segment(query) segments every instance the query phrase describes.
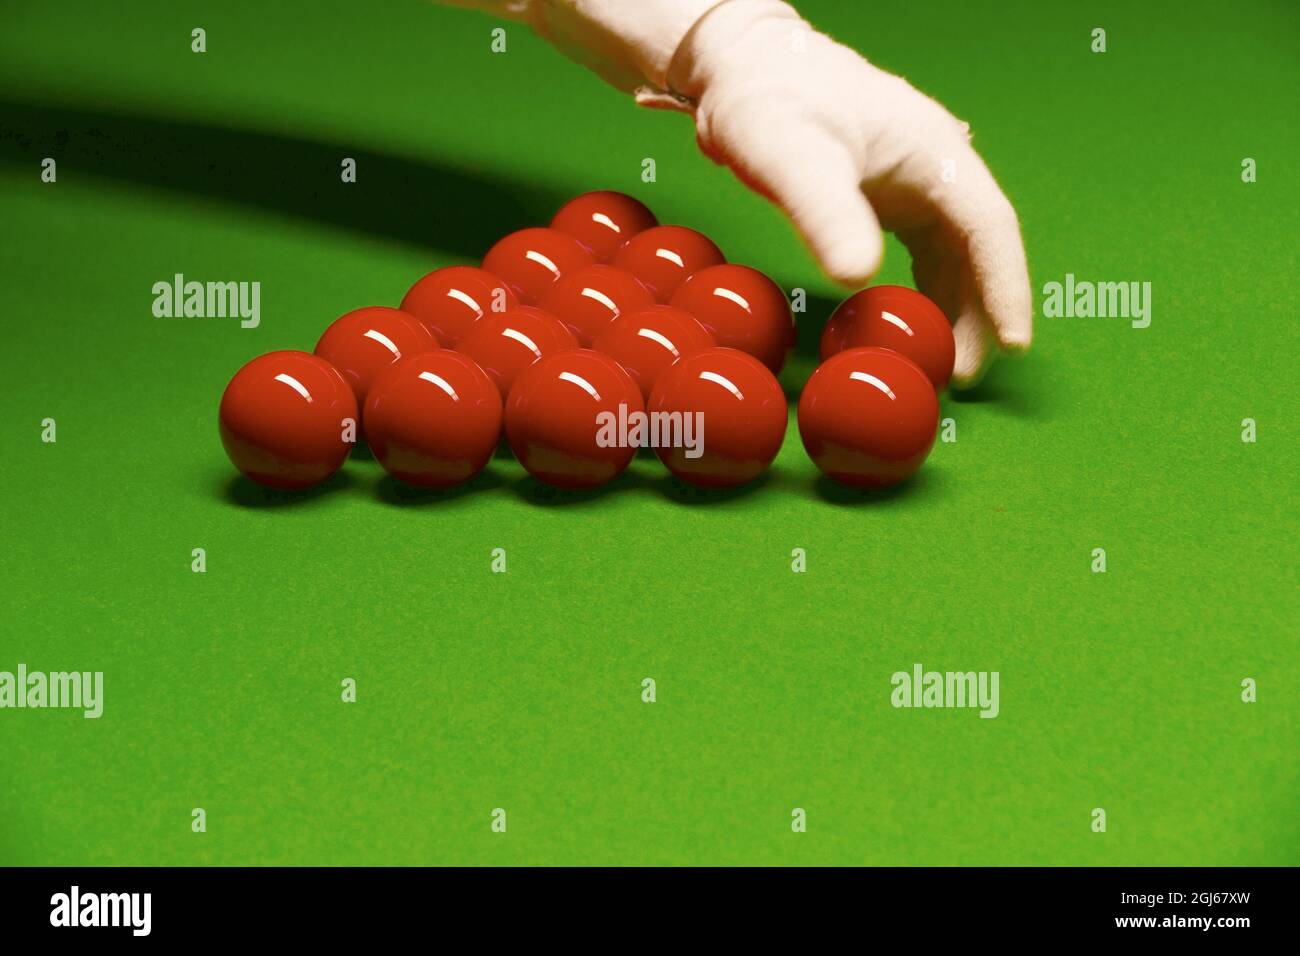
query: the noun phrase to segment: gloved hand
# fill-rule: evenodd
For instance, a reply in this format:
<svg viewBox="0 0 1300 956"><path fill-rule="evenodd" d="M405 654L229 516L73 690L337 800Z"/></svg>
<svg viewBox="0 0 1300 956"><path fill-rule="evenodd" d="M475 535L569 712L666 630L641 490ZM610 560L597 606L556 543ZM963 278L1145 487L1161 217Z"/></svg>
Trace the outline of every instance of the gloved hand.
<svg viewBox="0 0 1300 956"><path fill-rule="evenodd" d="M694 115L701 150L780 206L788 214L830 277L848 286L862 286L878 271L883 249L882 227L896 233L911 252L916 286L936 301L953 322L957 349L953 384L966 388L979 381L1000 347L1006 351L1024 351L1032 336L1032 299L1016 212L970 144L969 127L902 79L874 67L854 51L813 30L787 2L767 0L512 0L510 12L618 86L630 88L638 74L646 81L636 94L642 105L683 110ZM458 0L499 8L502 0Z"/></svg>
<svg viewBox="0 0 1300 956"><path fill-rule="evenodd" d="M978 381L995 354L994 343L1008 350L1024 350L1032 337L1032 302L1024 252L1015 211L969 143L968 126L900 78L877 69L852 50L811 29L788 4L771 0L730 0L711 9L686 36L668 71L667 86L693 105L701 149L784 209L832 279L860 287L879 269L883 248L882 227L896 233L912 254L915 282L953 320L957 351L953 383L962 388Z"/></svg>

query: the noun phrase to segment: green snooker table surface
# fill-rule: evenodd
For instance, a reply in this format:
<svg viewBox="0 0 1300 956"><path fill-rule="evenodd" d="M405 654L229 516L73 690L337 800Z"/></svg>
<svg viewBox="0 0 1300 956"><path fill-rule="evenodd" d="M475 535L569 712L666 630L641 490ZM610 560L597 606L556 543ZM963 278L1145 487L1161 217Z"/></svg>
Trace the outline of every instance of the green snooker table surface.
<svg viewBox="0 0 1300 956"><path fill-rule="evenodd" d="M613 485L585 495L546 490L503 452L472 485L439 495L402 488L360 452L321 490L270 494L236 475L218 442L216 407L229 376L257 353L312 345L331 319L362 304L394 305L424 271L477 260L500 234L545 221L565 198L595 188L624 190L807 297L796 354L781 379L793 401L815 365L818 331L845 291L828 282L778 211L698 153L687 117L641 109L520 26L425 3L10 2L0 7L0 271L5 292L2 409L4 525L0 670L103 672L103 711L0 708L0 863L29 865L516 864L1292 865L1300 862L1295 241L1299 139L1293 118L1300 8L1290 3L1124 3L798 2L806 18L962 116L1021 217L1035 295L1035 345L1025 357L1000 360L978 388L941 398L955 429L912 481L887 494L854 494L817 477L793 423L767 477L727 495L688 490L645 454ZM893 707L893 673L924 669L999 673L1000 713ZM194 280L261 282L261 320L155 317L152 287L179 274ZM1151 283L1151 322L1044 315L1045 286L1066 279ZM879 281L912 285L907 252L891 238ZM357 160L357 182L340 182L343 159ZM505 26L507 51L492 52L492 29Z"/></svg>

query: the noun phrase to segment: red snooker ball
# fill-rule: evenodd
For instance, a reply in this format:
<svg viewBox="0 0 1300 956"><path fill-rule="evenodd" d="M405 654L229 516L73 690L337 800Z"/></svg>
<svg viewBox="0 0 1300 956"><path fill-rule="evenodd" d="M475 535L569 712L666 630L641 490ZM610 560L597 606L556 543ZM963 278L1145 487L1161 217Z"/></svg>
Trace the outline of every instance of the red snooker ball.
<svg viewBox="0 0 1300 956"><path fill-rule="evenodd" d="M518 298L500 278L482 269L468 266L451 266L432 271L413 284L401 302L399 309L415 316L430 330L444 347L453 348L471 325L490 312L501 312L518 304Z"/></svg>
<svg viewBox="0 0 1300 956"><path fill-rule="evenodd" d="M505 281L524 304L537 304L552 284L562 276L594 263L593 255L578 240L567 234L549 228L526 228L509 234L498 241L485 255L482 265L484 269Z"/></svg>
<svg viewBox="0 0 1300 956"><path fill-rule="evenodd" d="M219 413L219 431L224 448L232 463L246 476L261 485L279 489L302 489L324 482L340 468L353 446L359 412L354 392L344 378L328 361L306 352L287 350L268 353L250 361L235 374L222 396Z"/></svg>
<svg viewBox="0 0 1300 956"><path fill-rule="evenodd" d="M671 304L694 315L713 336L719 346L737 349L758 358L775 374L780 373L795 342L795 327L789 302L780 287L763 273L744 265L722 264L704 268L687 278L672 297Z"/></svg>
<svg viewBox="0 0 1300 956"><path fill-rule="evenodd" d="M519 306L499 315L492 315L479 322L461 342L458 351L474 360L494 381L504 402L519 373L543 356L578 348L578 343L567 327L552 314L534 306Z"/></svg>
<svg viewBox="0 0 1300 956"><path fill-rule="evenodd" d="M493 380L468 357L445 349L419 354L393 365L378 378L371 390L364 410L368 440L378 462L396 479L416 486L445 488L470 480L484 468L497 448L502 422L502 401Z"/></svg>
<svg viewBox="0 0 1300 956"><path fill-rule="evenodd" d="M438 339L413 316L396 309L375 306L353 310L336 319L326 330L315 347L314 354L328 361L344 376L356 395L358 407L363 408L370 388L378 375L402 358L439 348Z"/></svg>
<svg viewBox="0 0 1300 956"><path fill-rule="evenodd" d="M818 468L831 479L850 486L883 487L901 482L917 470L930 452L937 433L940 408L933 385L921 368L898 352L874 347L843 350L820 365L806 383L798 404L798 424L805 449Z"/></svg>
<svg viewBox="0 0 1300 956"><path fill-rule="evenodd" d="M668 303L677 288L691 275L701 269L727 262L722 252L708 237L690 228L674 225L663 225L647 229L635 235L620 247L614 256L613 264L634 274L652 291L659 302Z"/></svg>
<svg viewBox="0 0 1300 956"><path fill-rule="evenodd" d="M506 403L505 425L508 441L517 459L535 479L563 489L590 489L611 481L627 468L637 448L624 440L617 423L644 412L644 405L635 381L613 359L593 351L581 349L542 357L519 375Z"/></svg>
<svg viewBox="0 0 1300 956"><path fill-rule="evenodd" d="M920 366L930 379L937 391L942 391L948 384L954 368L955 347L951 324L940 308L930 299L918 291L903 286L881 285L862 290L849 297L836 309L823 331L820 344L820 354L823 361L839 351L860 347L881 347L899 352Z"/></svg>
<svg viewBox="0 0 1300 956"><path fill-rule="evenodd" d="M713 337L690 313L672 306L657 304L622 314L608 325L594 340L593 349L614 358L636 381L644 397L647 401L655 383L665 370L681 357L698 352L715 345Z"/></svg>
<svg viewBox="0 0 1300 956"><path fill-rule="evenodd" d="M656 448L657 455L674 476L691 484L714 488L732 487L751 481L768 468L782 445L789 417L785 394L771 371L754 357L735 349L715 347L681 358L659 377L647 406L652 421L681 422L682 437L688 436L687 425L694 429L694 450L684 440ZM662 425L653 426L660 435Z"/></svg>
<svg viewBox="0 0 1300 956"><path fill-rule="evenodd" d="M555 215L550 226L575 238L591 251L598 262L609 262L619 247L633 235L658 225L658 220L647 206L629 195L614 191L593 191L578 196L566 203Z"/></svg>
<svg viewBox="0 0 1300 956"><path fill-rule="evenodd" d="M626 271L609 265L595 264L565 275L551 286L541 300L540 306L555 315L570 329L580 346L588 349L594 339L620 314L654 304L654 296L638 279Z"/></svg>

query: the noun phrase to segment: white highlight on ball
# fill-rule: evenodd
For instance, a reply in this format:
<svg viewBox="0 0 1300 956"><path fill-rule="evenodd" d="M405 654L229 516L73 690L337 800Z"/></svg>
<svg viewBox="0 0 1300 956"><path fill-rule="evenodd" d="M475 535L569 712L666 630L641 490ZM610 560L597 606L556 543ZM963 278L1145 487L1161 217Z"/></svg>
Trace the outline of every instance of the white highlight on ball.
<svg viewBox="0 0 1300 956"><path fill-rule="evenodd" d="M645 337L655 342L671 352L675 357L680 357L680 353L672 342L660 333L653 329L646 328L642 328L637 332L638 336Z"/></svg>
<svg viewBox="0 0 1300 956"><path fill-rule="evenodd" d="M728 390L739 400L744 400L743 394L735 384L723 376L711 371L702 371L699 376L700 380L710 381L720 385Z"/></svg>
<svg viewBox="0 0 1300 956"><path fill-rule="evenodd" d="M444 391L454 401L459 401L459 397L452 385L443 378L432 372L426 371L421 373L418 377L433 384Z"/></svg>
<svg viewBox="0 0 1300 956"><path fill-rule="evenodd" d="M288 385L299 393L305 399L309 402L313 401L312 397L307 389L297 380L286 373L280 373L275 376L275 380Z"/></svg>
<svg viewBox="0 0 1300 956"><path fill-rule="evenodd" d="M894 314L882 310L881 315L883 319L899 328L909 336L914 336L914 332L904 321Z"/></svg>
<svg viewBox="0 0 1300 956"><path fill-rule="evenodd" d="M542 353L536 344L525 334L513 328L507 328L501 333L505 337L510 338L522 344L540 358Z"/></svg>
<svg viewBox="0 0 1300 956"><path fill-rule="evenodd" d="M850 374L850 379L861 381L871 385L881 391L892 400L896 400L896 396L884 381L875 376L865 372L855 371Z"/></svg>
<svg viewBox="0 0 1300 956"><path fill-rule="evenodd" d="M713 295L730 300L738 305L746 311L750 311L750 306L746 299L733 290L726 288L718 287L713 290Z"/></svg>
<svg viewBox="0 0 1300 956"><path fill-rule="evenodd" d="M577 385L598 401L602 399L597 390L585 379L580 376L570 372L563 372L558 376L560 380L567 381Z"/></svg>
<svg viewBox="0 0 1300 956"><path fill-rule="evenodd" d="M616 304L608 296L596 289L590 288L583 288L581 295L594 300L600 303L612 312L617 313L618 309Z"/></svg>
<svg viewBox="0 0 1300 956"><path fill-rule="evenodd" d="M528 250L526 254L526 258L540 264L555 275L559 276L560 270L553 261L541 253L535 250Z"/></svg>
<svg viewBox="0 0 1300 956"><path fill-rule="evenodd" d="M382 333L374 329L368 329L363 336L369 338L377 342L390 351L397 358L401 358L401 352L394 342Z"/></svg>
<svg viewBox="0 0 1300 956"><path fill-rule="evenodd" d="M457 289L449 289L446 293L448 297L452 298L473 309L476 313L477 317L481 318L484 314L483 310L473 298L461 290Z"/></svg>

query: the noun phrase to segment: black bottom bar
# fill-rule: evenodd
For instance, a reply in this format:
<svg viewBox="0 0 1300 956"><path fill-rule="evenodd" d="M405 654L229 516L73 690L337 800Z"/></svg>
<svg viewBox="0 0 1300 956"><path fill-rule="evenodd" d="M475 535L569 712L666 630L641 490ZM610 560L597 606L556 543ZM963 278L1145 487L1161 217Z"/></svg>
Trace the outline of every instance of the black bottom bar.
<svg viewBox="0 0 1300 956"><path fill-rule="evenodd" d="M1186 942L1194 937L1228 944L1256 930L1279 932L1290 920L1283 913L1295 874L1287 869L938 869L781 870L629 869L606 870L288 869L72 869L8 869L0 909L6 938L75 936L83 943L153 939L170 942L278 939L335 944L419 933L485 933L492 938L581 938L600 933L659 935L692 924L735 939L840 930L864 940L899 931L926 942L938 939L1043 939L1106 936Z"/></svg>

